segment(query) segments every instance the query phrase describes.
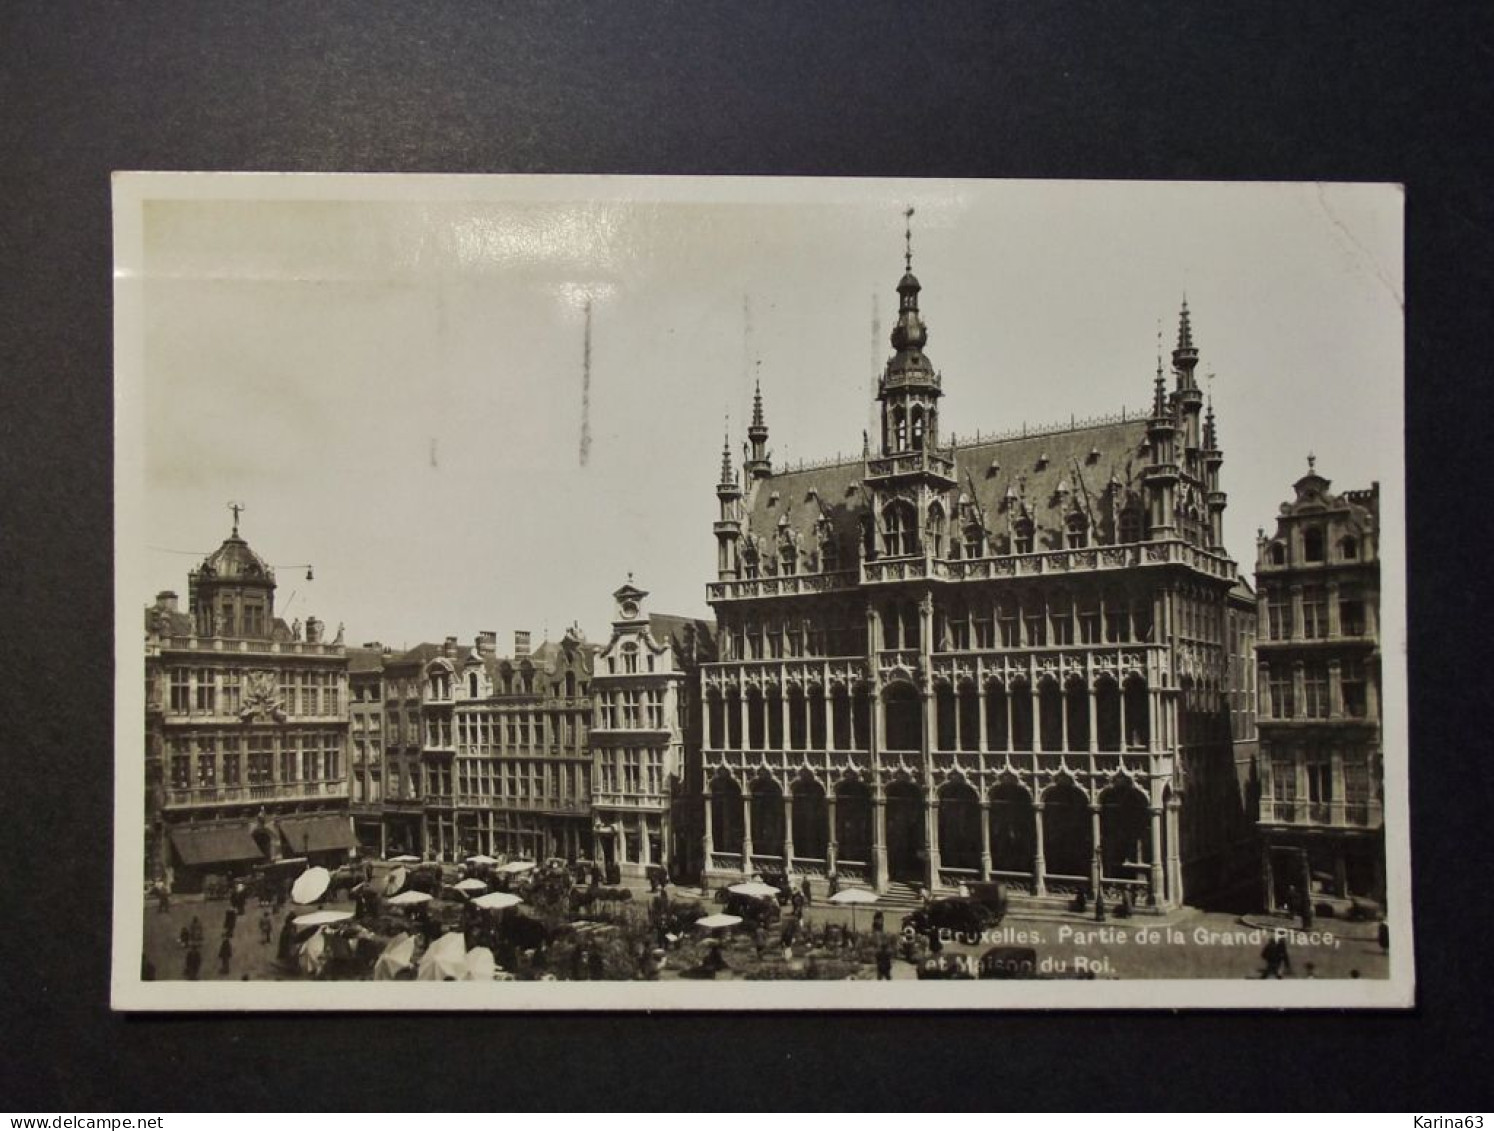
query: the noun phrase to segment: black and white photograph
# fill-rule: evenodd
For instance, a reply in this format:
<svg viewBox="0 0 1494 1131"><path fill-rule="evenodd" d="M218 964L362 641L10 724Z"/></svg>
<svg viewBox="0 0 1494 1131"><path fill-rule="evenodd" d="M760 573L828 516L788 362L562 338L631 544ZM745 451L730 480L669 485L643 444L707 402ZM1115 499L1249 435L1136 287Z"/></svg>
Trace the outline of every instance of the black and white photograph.
<svg viewBox="0 0 1494 1131"><path fill-rule="evenodd" d="M192 174L138 172L114 177L116 778L112 1005L122 1010L1406 1008L1414 1003L1407 765L1402 191L1396 184L682 177Z"/></svg>

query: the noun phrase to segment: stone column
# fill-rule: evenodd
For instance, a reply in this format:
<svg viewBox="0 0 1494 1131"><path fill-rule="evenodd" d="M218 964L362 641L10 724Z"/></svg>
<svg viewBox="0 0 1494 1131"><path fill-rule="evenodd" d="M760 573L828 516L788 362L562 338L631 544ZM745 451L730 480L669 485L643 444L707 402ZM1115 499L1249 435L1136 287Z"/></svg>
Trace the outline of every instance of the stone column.
<svg viewBox="0 0 1494 1131"><path fill-rule="evenodd" d="M1091 678L1087 683L1088 721L1088 747L1089 753L1094 754L1098 753L1097 711L1097 690ZM1124 748L1124 735L1122 744Z"/></svg>
<svg viewBox="0 0 1494 1131"><path fill-rule="evenodd" d="M1344 706L1342 690L1342 670L1341 661L1337 658L1328 660L1327 667L1329 690L1329 718L1340 719L1344 717Z"/></svg>
<svg viewBox="0 0 1494 1131"><path fill-rule="evenodd" d="M931 785L925 797L926 815L926 838L928 886L930 891L936 890L939 884L939 873L941 865L941 858L939 840L938 799Z"/></svg>
<svg viewBox="0 0 1494 1131"><path fill-rule="evenodd" d="M978 668L975 688L977 697L978 711L978 725L979 729L977 746L977 750L982 753L988 752L989 745L988 736L988 722L987 713L988 709L986 683L984 671Z"/></svg>
<svg viewBox="0 0 1494 1131"><path fill-rule="evenodd" d="M1184 896L1178 839L1180 823L1179 818L1180 801L1174 796L1169 798L1166 804L1167 816L1167 855L1168 895L1172 905L1177 906L1182 904Z"/></svg>
<svg viewBox="0 0 1494 1131"><path fill-rule="evenodd" d="M1305 625L1304 618L1303 587L1298 584L1289 587L1291 606L1291 626L1289 639L1299 641L1305 638Z"/></svg>
<svg viewBox="0 0 1494 1131"><path fill-rule="evenodd" d="M785 829L784 834L784 864L786 872L791 870L794 856L792 796L792 789L784 793L783 802Z"/></svg>
<svg viewBox="0 0 1494 1131"><path fill-rule="evenodd" d="M1103 869L1101 838L1101 810L1099 804L1090 804L1092 843L1091 879L1096 919L1103 919L1105 913L1103 906Z"/></svg>
<svg viewBox="0 0 1494 1131"><path fill-rule="evenodd" d="M837 798L833 788L826 792L826 809L828 826L826 844L826 857L827 873L835 869L838 852L837 831Z"/></svg>
<svg viewBox="0 0 1494 1131"><path fill-rule="evenodd" d="M792 749L792 737L789 700L787 693L787 680L781 677L779 698L780 710L780 745L779 749L786 750Z"/></svg>
<svg viewBox="0 0 1494 1131"><path fill-rule="evenodd" d="M981 848L980 867L982 882L991 880L992 864L992 856L990 830L990 803L986 797L982 797L979 803L981 836Z"/></svg>
<svg viewBox="0 0 1494 1131"><path fill-rule="evenodd" d="M743 825L742 870L744 874L750 874L752 870L751 858L753 854L752 829L752 791L750 787L742 791L743 805Z"/></svg>
<svg viewBox="0 0 1494 1131"><path fill-rule="evenodd" d="M1327 629L1329 638L1337 638L1341 635L1339 599L1339 586L1337 580L1329 580L1326 585L1327 617Z"/></svg>
<svg viewBox="0 0 1494 1131"><path fill-rule="evenodd" d="M1044 816L1045 805L1040 799L1033 803L1035 836L1034 875L1034 893L1038 896L1046 896L1045 869L1046 871Z"/></svg>
<svg viewBox="0 0 1494 1131"><path fill-rule="evenodd" d="M704 858L703 871L710 869L712 856L714 850L713 837L713 790L711 780L707 779L703 795L704 805L704 830L702 846Z"/></svg>
<svg viewBox="0 0 1494 1131"><path fill-rule="evenodd" d="M745 685L738 683L738 696L741 749L746 750L751 748L751 738L749 722L748 701Z"/></svg>
<svg viewBox="0 0 1494 1131"><path fill-rule="evenodd" d="M875 888L879 891L885 890L889 881L886 838L886 827L885 800L879 783L874 794L872 802L873 830L873 877Z"/></svg>
<svg viewBox="0 0 1494 1131"><path fill-rule="evenodd" d="M1149 906L1156 907L1164 898L1162 824L1163 809L1159 806L1151 806L1149 810L1150 818L1150 838L1151 848Z"/></svg>

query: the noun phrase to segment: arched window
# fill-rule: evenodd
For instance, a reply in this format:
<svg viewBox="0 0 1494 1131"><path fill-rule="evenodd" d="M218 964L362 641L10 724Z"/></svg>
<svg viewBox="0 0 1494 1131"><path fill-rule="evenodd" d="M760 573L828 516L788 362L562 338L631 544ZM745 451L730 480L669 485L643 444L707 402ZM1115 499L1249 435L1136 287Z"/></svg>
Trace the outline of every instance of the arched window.
<svg viewBox="0 0 1494 1131"><path fill-rule="evenodd" d="M469 698L477 698L479 694L479 680L476 671L468 673L468 694Z"/></svg>
<svg viewBox="0 0 1494 1131"><path fill-rule="evenodd" d="M1359 557L1358 540L1351 536L1346 536L1341 541L1340 545L1341 557L1345 560L1355 560Z"/></svg>
<svg viewBox="0 0 1494 1131"><path fill-rule="evenodd" d="M780 573L787 576L796 575L798 557L797 548L789 538L784 538L780 544L779 556L780 560Z"/></svg>
<svg viewBox="0 0 1494 1131"><path fill-rule="evenodd" d="M929 508L928 525L928 536L933 556L938 557L942 556L944 551L945 523L945 518L943 510L937 503Z"/></svg>
<svg viewBox="0 0 1494 1131"><path fill-rule="evenodd" d="M903 409L899 407L893 411L893 428L894 450L903 452L907 447L907 420Z"/></svg>
<svg viewBox="0 0 1494 1131"><path fill-rule="evenodd" d="M887 506L884 511L885 553L889 556L910 556L918 552L918 534L916 526L916 514L912 505L905 500L897 500Z"/></svg>
<svg viewBox="0 0 1494 1131"><path fill-rule="evenodd" d="M965 526L964 533L964 553L967 558L979 558L984 554L985 531L978 522L972 521Z"/></svg>
<svg viewBox="0 0 1494 1131"><path fill-rule="evenodd" d="M921 407L915 407L912 411L911 417L912 425L912 446L914 450L922 450L924 445L925 429L925 420L923 411Z"/></svg>
<svg viewBox="0 0 1494 1131"><path fill-rule="evenodd" d="M638 670L638 645L632 641L624 643L621 647L623 670L624 674L636 674Z"/></svg>
<svg viewBox="0 0 1494 1131"><path fill-rule="evenodd" d="M1268 553L1269 562L1273 565L1280 566L1286 564L1286 550L1284 545L1279 542L1275 542L1270 547Z"/></svg>

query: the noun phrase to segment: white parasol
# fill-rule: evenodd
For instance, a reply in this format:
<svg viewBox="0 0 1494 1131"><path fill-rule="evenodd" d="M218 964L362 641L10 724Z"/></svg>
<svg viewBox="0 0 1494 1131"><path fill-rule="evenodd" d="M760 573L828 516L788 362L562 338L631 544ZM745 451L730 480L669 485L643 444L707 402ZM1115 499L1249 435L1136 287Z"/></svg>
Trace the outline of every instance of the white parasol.
<svg viewBox="0 0 1494 1131"><path fill-rule="evenodd" d="M433 897L425 892L411 890L403 892L387 900L388 904L394 906L413 906L429 902Z"/></svg>
<svg viewBox="0 0 1494 1131"><path fill-rule="evenodd" d="M483 854L477 854L467 857L467 863L483 866L490 866L498 863L496 858Z"/></svg>
<svg viewBox="0 0 1494 1131"><path fill-rule="evenodd" d="M516 875L533 870L536 866L533 861L521 860L516 860L499 866L496 870L500 873L511 875Z"/></svg>
<svg viewBox="0 0 1494 1131"><path fill-rule="evenodd" d="M741 917L722 913L718 913L706 916L694 922L694 927L710 930L732 927L744 922Z"/></svg>
<svg viewBox="0 0 1494 1131"><path fill-rule="evenodd" d="M463 933L454 931L443 935L430 944L417 966L417 980L443 981L448 980L463 980L467 972L467 951Z"/></svg>
<svg viewBox="0 0 1494 1131"><path fill-rule="evenodd" d="M314 904L325 895L330 884L331 878L330 872L325 868L317 866L308 868L299 875L292 886L291 895L292 902L304 905Z"/></svg>
<svg viewBox="0 0 1494 1131"><path fill-rule="evenodd" d="M855 927L855 910L857 905L864 905L878 902L879 898L876 893L860 888L843 888L830 898L830 902L850 906L852 919L851 927L854 933Z"/></svg>
<svg viewBox="0 0 1494 1131"><path fill-rule="evenodd" d="M460 881L453 885L455 889L469 895L478 892L486 891L487 885L484 881L474 878L468 878Z"/></svg>
<svg viewBox="0 0 1494 1131"><path fill-rule="evenodd" d="M492 892L472 899L473 906L486 910L501 910L516 906L523 902L520 897L511 893L501 892Z"/></svg>
<svg viewBox="0 0 1494 1131"><path fill-rule="evenodd" d="M298 916L294 920L294 927L301 928L320 926L343 921L353 918L352 911L319 910Z"/></svg>
<svg viewBox="0 0 1494 1131"><path fill-rule="evenodd" d="M403 865L420 863L420 857L408 854L404 854L389 858L389 862Z"/></svg>
<svg viewBox="0 0 1494 1131"><path fill-rule="evenodd" d="M387 896L399 893L406 883L408 873L402 865L391 870L383 879L382 894Z"/></svg>
<svg viewBox="0 0 1494 1131"><path fill-rule="evenodd" d="M467 953L466 958L467 969L464 980L477 981L493 981L496 970L496 962L492 951L486 947L476 947Z"/></svg>
<svg viewBox="0 0 1494 1131"><path fill-rule="evenodd" d="M373 971L373 980L392 980L399 974L413 965L414 937L404 932L400 932L390 940L376 961Z"/></svg>

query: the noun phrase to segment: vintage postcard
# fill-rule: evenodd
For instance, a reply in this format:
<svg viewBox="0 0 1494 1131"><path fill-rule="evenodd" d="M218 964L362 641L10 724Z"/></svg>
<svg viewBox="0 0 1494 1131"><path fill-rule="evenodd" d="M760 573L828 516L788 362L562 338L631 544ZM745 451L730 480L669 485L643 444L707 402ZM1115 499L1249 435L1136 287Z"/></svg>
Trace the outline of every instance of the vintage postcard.
<svg viewBox="0 0 1494 1131"><path fill-rule="evenodd" d="M1392 185L119 173L115 178L117 803L113 1002L117 1009L1385 1008L1414 1001L1407 784L1401 189Z"/></svg>

